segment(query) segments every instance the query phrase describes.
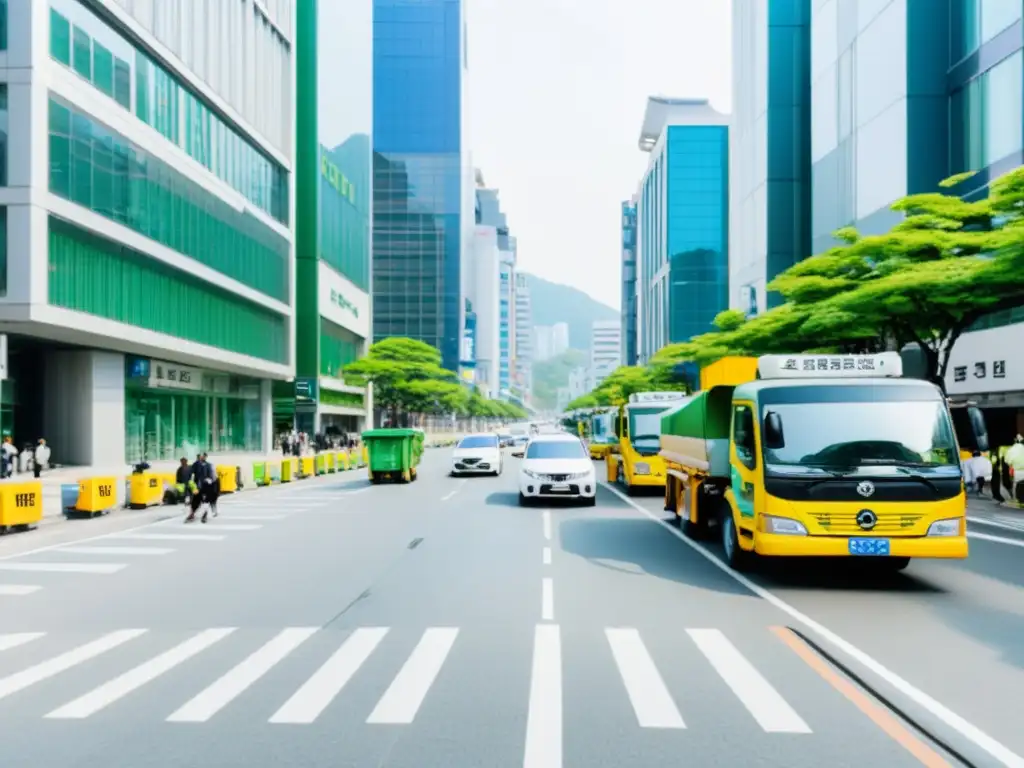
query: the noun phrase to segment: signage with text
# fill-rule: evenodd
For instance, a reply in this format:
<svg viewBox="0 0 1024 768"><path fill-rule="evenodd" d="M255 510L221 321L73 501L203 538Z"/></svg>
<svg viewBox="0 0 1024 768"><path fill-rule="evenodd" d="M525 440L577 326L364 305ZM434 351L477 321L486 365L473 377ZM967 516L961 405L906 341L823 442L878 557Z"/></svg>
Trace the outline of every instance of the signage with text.
<svg viewBox="0 0 1024 768"><path fill-rule="evenodd" d="M354 185L328 157L325 151L321 148L321 171L322 175L337 192L354 204L356 200Z"/></svg>
<svg viewBox="0 0 1024 768"><path fill-rule="evenodd" d="M156 388L165 388L184 389L194 391L202 391L203 385L203 378L201 369L158 360L151 360L149 368L149 386Z"/></svg>
<svg viewBox="0 0 1024 768"><path fill-rule="evenodd" d="M1020 364L1019 352L1024 346L1024 323L977 331L965 334L957 340L950 354L945 376L947 393L951 395L962 395L996 393L1024 390L1024 364Z"/></svg>
<svg viewBox="0 0 1024 768"><path fill-rule="evenodd" d="M369 298L365 292L356 287L353 283L322 262L319 266L319 307L321 315L329 321L350 331L362 338L368 338L370 333Z"/></svg>

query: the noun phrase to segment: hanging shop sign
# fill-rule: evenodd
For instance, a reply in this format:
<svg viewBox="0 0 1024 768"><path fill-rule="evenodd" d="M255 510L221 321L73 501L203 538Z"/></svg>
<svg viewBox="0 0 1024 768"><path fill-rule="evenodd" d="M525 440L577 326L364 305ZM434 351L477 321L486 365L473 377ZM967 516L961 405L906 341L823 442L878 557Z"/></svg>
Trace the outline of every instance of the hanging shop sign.
<svg viewBox="0 0 1024 768"><path fill-rule="evenodd" d="M1012 325L967 333L957 340L950 355L945 375L947 395L985 394L1024 391L1024 364L1019 357L1019 350L1024 348L1024 322Z"/></svg>
<svg viewBox="0 0 1024 768"><path fill-rule="evenodd" d="M149 386L156 388L167 388L199 391L203 391L203 373L202 369L191 367L169 362L156 360L150 360L149 371Z"/></svg>
<svg viewBox="0 0 1024 768"><path fill-rule="evenodd" d="M369 296L332 268L321 262L319 266L319 307L321 315L329 321L350 331L363 339L370 338L370 317Z"/></svg>

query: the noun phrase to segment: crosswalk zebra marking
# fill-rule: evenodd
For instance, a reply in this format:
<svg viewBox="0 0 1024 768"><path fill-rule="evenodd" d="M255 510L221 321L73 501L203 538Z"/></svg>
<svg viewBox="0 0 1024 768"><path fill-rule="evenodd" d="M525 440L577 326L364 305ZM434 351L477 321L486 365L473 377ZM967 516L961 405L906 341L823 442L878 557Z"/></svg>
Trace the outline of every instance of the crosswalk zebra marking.
<svg viewBox="0 0 1024 768"><path fill-rule="evenodd" d="M286 724L311 724L325 710L373 652L388 632L388 628L359 628L354 631L335 652L270 719L269 723Z"/></svg>
<svg viewBox="0 0 1024 768"><path fill-rule="evenodd" d="M0 584L0 596L25 596L38 591L43 587L36 585L4 584Z"/></svg>
<svg viewBox="0 0 1024 768"><path fill-rule="evenodd" d="M0 635L0 651L12 649L28 643L44 636L45 632L24 632L2 635Z"/></svg>
<svg viewBox="0 0 1024 768"><path fill-rule="evenodd" d="M165 652L141 664L129 671L46 715L50 719L84 719L114 703L139 688L176 667L234 632L235 628L222 628L205 630Z"/></svg>
<svg viewBox="0 0 1024 768"><path fill-rule="evenodd" d="M810 733L811 729L786 701L740 652L721 631L714 629L688 629L687 633L724 681L733 691L762 728L767 732L782 733Z"/></svg>
<svg viewBox="0 0 1024 768"><path fill-rule="evenodd" d="M167 718L167 722L186 722L193 723L206 722L268 672L316 632L316 627L304 628L287 628Z"/></svg>
<svg viewBox="0 0 1024 768"><path fill-rule="evenodd" d="M146 629L127 629L113 632L45 661L0 679L0 700L4 698L112 650L146 633Z"/></svg>
<svg viewBox="0 0 1024 768"><path fill-rule="evenodd" d="M535 631L523 768L561 768L563 753L562 713L562 673L560 627L553 624L537 625Z"/></svg>
<svg viewBox="0 0 1024 768"><path fill-rule="evenodd" d="M154 541L223 541L226 537L222 535L203 533L195 532L197 533L149 533L127 534L118 534L110 538L121 540Z"/></svg>
<svg viewBox="0 0 1024 768"><path fill-rule="evenodd" d="M681 729L686 727L677 707L642 639L638 630L630 628L605 629L615 662L640 726L647 728Z"/></svg>
<svg viewBox="0 0 1024 768"><path fill-rule="evenodd" d="M459 633L458 628L432 628L425 631L424 635L366 721L372 724L407 724L412 723L418 710L440 671Z"/></svg>
<svg viewBox="0 0 1024 768"><path fill-rule="evenodd" d="M155 547L105 546L69 546L58 548L57 552L74 554L126 556L155 556L171 554L176 550L171 548Z"/></svg>
<svg viewBox="0 0 1024 768"><path fill-rule="evenodd" d="M0 562L0 571L68 573L113 574L127 567L127 564L115 563L86 563L64 562L9 562Z"/></svg>

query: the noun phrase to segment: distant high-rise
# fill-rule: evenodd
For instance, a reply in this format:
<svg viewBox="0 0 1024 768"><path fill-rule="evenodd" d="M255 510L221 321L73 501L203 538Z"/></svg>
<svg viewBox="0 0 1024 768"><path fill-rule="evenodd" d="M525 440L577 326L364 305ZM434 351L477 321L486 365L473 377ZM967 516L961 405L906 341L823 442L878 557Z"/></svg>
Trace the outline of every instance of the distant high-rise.
<svg viewBox="0 0 1024 768"><path fill-rule="evenodd" d="M595 321L592 325L590 352L590 389L596 387L621 364L622 348L622 330L620 320Z"/></svg>
<svg viewBox="0 0 1024 768"><path fill-rule="evenodd" d="M471 169L466 165L466 139L463 127L464 77L467 64L464 6L461 0L374 0L373 77L373 289L374 337L406 336L422 340L440 349L445 367L455 371L459 365L464 309L461 280L461 255L472 229Z"/></svg>
<svg viewBox="0 0 1024 768"><path fill-rule="evenodd" d="M526 397L532 388L532 380L533 340L531 331L532 325L532 312L529 288L525 274L517 272L515 290L515 361L514 384Z"/></svg>
<svg viewBox="0 0 1024 768"><path fill-rule="evenodd" d="M637 235L637 215L635 201L622 202L621 213L621 251L622 255L621 272L622 289L621 306L622 364L630 366L637 364L637 270L636 257Z"/></svg>

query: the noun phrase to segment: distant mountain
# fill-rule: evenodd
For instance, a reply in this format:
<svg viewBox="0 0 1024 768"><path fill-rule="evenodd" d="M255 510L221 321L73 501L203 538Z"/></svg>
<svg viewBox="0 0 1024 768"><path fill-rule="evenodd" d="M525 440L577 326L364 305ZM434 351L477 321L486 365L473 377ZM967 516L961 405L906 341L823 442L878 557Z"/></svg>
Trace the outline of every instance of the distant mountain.
<svg viewBox="0 0 1024 768"><path fill-rule="evenodd" d="M548 326L561 322L567 323L569 327L569 342L571 349L588 350L590 346L592 322L620 319L620 311L595 300L579 289L545 280L532 274L525 273L530 293L533 325Z"/></svg>

